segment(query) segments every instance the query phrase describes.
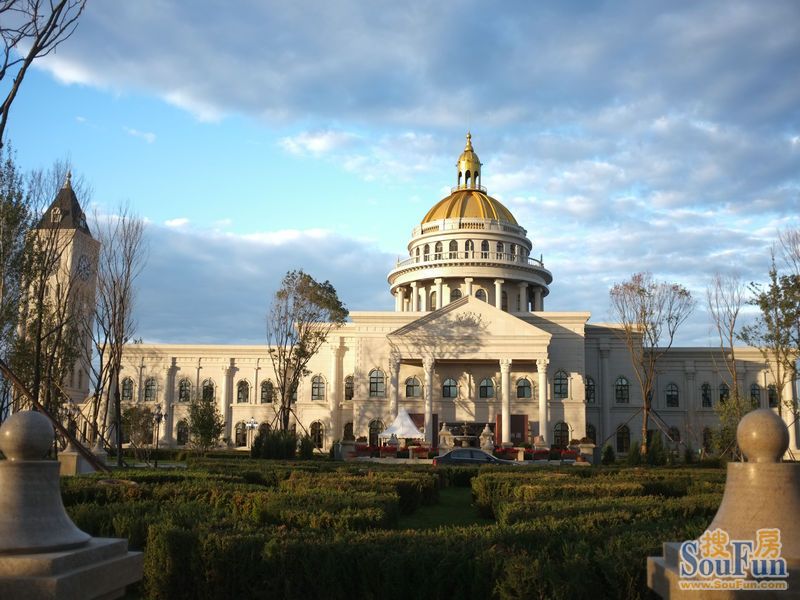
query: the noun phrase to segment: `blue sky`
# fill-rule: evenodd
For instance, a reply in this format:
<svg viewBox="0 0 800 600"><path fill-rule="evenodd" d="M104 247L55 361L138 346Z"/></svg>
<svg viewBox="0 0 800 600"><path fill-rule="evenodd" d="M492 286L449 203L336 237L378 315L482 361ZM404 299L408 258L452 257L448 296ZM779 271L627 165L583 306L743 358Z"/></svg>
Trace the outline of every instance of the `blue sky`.
<svg viewBox="0 0 800 600"><path fill-rule="evenodd" d="M385 274L405 251L411 229L454 182L454 166L468 128L484 165L483 184L512 210L555 276L547 309L592 311L594 322L608 319L607 288L641 269L686 285L700 297L714 271L738 272L747 280L763 280L777 229L797 226L800 191L800 6L795 2L545 3L507 2L494 6L478 2L237 2L235 11L220 2L155 0L144 2L90 2L75 35L30 73L13 108L8 135L23 167L44 167L66 156L94 187L90 203L108 211L125 200L148 221L149 258L138 297L139 334L147 341L262 343L268 298L287 269L302 268L334 284L351 310L391 309ZM702 306L681 335L682 344L708 343L709 327Z"/></svg>

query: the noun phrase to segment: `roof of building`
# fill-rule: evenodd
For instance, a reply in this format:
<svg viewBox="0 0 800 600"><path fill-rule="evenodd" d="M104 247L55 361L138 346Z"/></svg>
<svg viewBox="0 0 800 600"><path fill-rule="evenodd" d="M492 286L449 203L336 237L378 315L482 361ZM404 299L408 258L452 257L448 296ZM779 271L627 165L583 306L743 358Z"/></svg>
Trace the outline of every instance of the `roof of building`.
<svg viewBox="0 0 800 600"><path fill-rule="evenodd" d="M500 202L479 189L457 189L448 196L440 201L430 209L421 222L423 224L441 219L468 218L488 219L510 223L514 225L519 225L511 212Z"/></svg>
<svg viewBox="0 0 800 600"><path fill-rule="evenodd" d="M91 236L85 215L71 186L71 174L68 173L64 184L47 210L43 215L37 227L39 229L74 229L79 230Z"/></svg>

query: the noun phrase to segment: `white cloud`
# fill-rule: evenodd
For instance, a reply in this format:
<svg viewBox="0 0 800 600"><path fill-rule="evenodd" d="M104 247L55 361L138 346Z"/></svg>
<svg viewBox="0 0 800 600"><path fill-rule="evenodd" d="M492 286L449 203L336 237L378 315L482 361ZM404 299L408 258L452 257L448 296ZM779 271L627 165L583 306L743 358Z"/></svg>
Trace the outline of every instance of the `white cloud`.
<svg viewBox="0 0 800 600"><path fill-rule="evenodd" d="M316 156L326 154L346 146L353 142L357 136L349 132L328 130L329 131L307 132L302 132L296 135L282 138L279 143L284 150L295 155L301 155L310 154Z"/></svg>
<svg viewBox="0 0 800 600"><path fill-rule="evenodd" d="M156 134L151 132L146 132L125 126L123 129L130 136L142 139L149 144L153 144L156 140Z"/></svg>
<svg viewBox="0 0 800 600"><path fill-rule="evenodd" d="M189 223L189 219L185 217L181 217L177 218L171 219L165 221L164 225L169 228L179 228L187 226Z"/></svg>

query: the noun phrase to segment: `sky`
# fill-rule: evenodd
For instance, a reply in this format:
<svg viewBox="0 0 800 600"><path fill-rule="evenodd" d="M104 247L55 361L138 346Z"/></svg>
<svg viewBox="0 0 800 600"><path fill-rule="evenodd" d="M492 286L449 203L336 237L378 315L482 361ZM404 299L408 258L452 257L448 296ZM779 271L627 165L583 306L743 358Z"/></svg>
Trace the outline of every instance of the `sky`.
<svg viewBox="0 0 800 600"><path fill-rule="evenodd" d="M800 5L795 0L682 2L400 2L340 0L336 2L238 0L234 5L216 1L147 0L142 2L89 2L74 35L29 72L12 109L7 135L24 169L44 168L65 157L93 188L84 210L110 212L125 202L148 223L148 261L138 283L136 335L147 342L204 343L264 343L266 308L285 271L299 268L333 284L350 310L393 310L386 275L406 252L412 229L456 181L455 164L469 129L483 165L482 184L516 216L554 277L545 309L591 311L593 323L611 320L608 288L639 270L689 287L699 306L676 340L682 346L715 343L704 305L705 288L714 272L739 274L746 282L766 279L770 248L780 229L800 226Z"/></svg>

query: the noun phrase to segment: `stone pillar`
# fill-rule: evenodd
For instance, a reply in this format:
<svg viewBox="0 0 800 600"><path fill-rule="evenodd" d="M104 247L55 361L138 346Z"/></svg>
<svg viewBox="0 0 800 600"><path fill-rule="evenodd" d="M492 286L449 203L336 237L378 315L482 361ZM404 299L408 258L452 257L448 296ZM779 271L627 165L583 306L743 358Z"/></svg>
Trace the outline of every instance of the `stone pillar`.
<svg viewBox="0 0 800 600"><path fill-rule="evenodd" d="M541 287L536 287L534 290L534 311L539 312L543 311L543 292Z"/></svg>
<svg viewBox="0 0 800 600"><path fill-rule="evenodd" d="M423 312L427 312L429 309L429 295L428 288L423 285L420 289L420 310Z"/></svg>
<svg viewBox="0 0 800 600"><path fill-rule="evenodd" d="M434 281L436 288L436 306L431 306L431 310L436 310L444 306L442 295L442 288L443 290L442 282L442 278L435 278Z"/></svg>
<svg viewBox="0 0 800 600"><path fill-rule="evenodd" d="M600 359L601 386L602 418L602 423L601 427L602 433L596 443L602 447L602 440L607 440L611 435L611 423L610 410L611 406L614 401L614 383L611 379L609 367L609 361L610 347L608 343L604 343L599 347Z"/></svg>
<svg viewBox="0 0 800 600"><path fill-rule="evenodd" d="M402 288L397 288L394 293L395 299L395 312L403 312L403 293Z"/></svg>
<svg viewBox="0 0 800 600"><path fill-rule="evenodd" d="M472 295L473 291L472 286L473 282L473 278L471 277L467 277L464 279L465 285L465 295L469 296Z"/></svg>
<svg viewBox="0 0 800 600"><path fill-rule="evenodd" d="M527 301L527 291L528 283L522 282L518 284L519 288L518 297L518 312L528 312Z"/></svg>
<svg viewBox="0 0 800 600"><path fill-rule="evenodd" d="M433 381L434 373L434 359L430 357L423 359L425 393L424 404L424 417L425 439L427 443L432 445L434 438L432 411Z"/></svg>
<svg viewBox="0 0 800 600"><path fill-rule="evenodd" d="M502 444L511 444L511 438L510 425L511 423L511 397L510 368L512 361L511 359L500 359L501 383L501 440Z"/></svg>
<svg viewBox="0 0 800 600"><path fill-rule="evenodd" d="M539 410L539 434L547 443L549 439L550 431L547 409L547 369L548 361L547 357L542 357L537 359Z"/></svg>
<svg viewBox="0 0 800 600"><path fill-rule="evenodd" d="M328 396L328 401L330 417L330 429L329 434L331 443L339 437L340 426L339 421L339 408L342 384L341 378L342 368L342 358L344 350L341 344L340 338L330 343L329 347L331 354L331 364L329 377Z"/></svg>
<svg viewBox="0 0 800 600"><path fill-rule="evenodd" d="M786 399L782 408L783 419L788 429L789 439L789 448L792 452L797 449L796 423L794 423L795 417L795 411L796 401L794 395L794 382L790 379L785 385L781 397ZM786 406L787 402L790 406Z"/></svg>
<svg viewBox="0 0 800 600"><path fill-rule="evenodd" d="M417 288L417 282L410 282L411 290L411 311L416 313L419 309L419 294Z"/></svg>
<svg viewBox="0 0 800 600"><path fill-rule="evenodd" d="M171 365L167 371L166 378L166 384L164 396L164 404L162 410L164 417L162 425L162 436L158 443L164 447L170 447L174 445L173 432L173 428L174 412L173 405L175 401L175 381L178 370L176 363L176 358L171 358Z"/></svg>
<svg viewBox="0 0 800 600"><path fill-rule="evenodd" d="M389 362L390 372L390 413L392 418L396 418L397 414L400 388L399 377L400 361L397 357L392 357Z"/></svg>
<svg viewBox="0 0 800 600"><path fill-rule="evenodd" d="M495 289L495 307L502 310L502 288L504 281L503 279L495 279L494 283Z"/></svg>
<svg viewBox="0 0 800 600"><path fill-rule="evenodd" d="M0 461L0 598L50 599L117 598L125 595L125 587L142 579L143 557L140 552L128 552L126 539L94 538L77 528L65 511L59 487L59 462L44 459L53 441L54 430L49 420L41 412L21 411L10 416L0 427L0 447L7 460Z"/></svg>
<svg viewBox="0 0 800 600"><path fill-rule="evenodd" d="M232 423L232 411L230 405L231 401L230 396L230 392L232 385L232 379L234 367L223 367L222 372L222 383L220 393L219 392L221 413L225 422L225 430L222 436L230 440L232 439L233 424Z"/></svg>
<svg viewBox="0 0 800 600"><path fill-rule="evenodd" d="M696 423L696 414L695 369L693 361L686 361L685 366L686 385L685 394L685 398L688 420L692 427L695 427ZM685 434L687 442L689 439L688 430Z"/></svg>

